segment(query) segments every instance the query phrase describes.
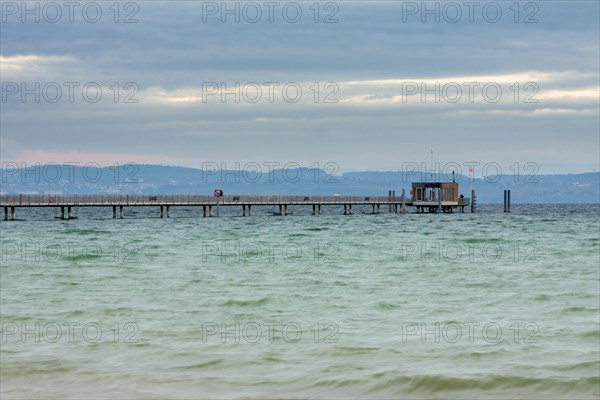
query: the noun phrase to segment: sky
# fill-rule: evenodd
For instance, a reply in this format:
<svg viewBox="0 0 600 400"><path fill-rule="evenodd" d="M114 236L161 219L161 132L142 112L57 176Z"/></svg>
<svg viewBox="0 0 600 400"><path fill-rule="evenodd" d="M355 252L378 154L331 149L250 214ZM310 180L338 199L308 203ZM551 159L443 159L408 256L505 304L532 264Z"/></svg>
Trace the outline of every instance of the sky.
<svg viewBox="0 0 600 400"><path fill-rule="evenodd" d="M92 163L103 165L128 162L196 167L217 163L229 170L248 163L311 166L336 165L340 172L368 170L401 170L404 164L429 162L447 163L495 163L506 170L534 164L540 173L578 173L600 169L600 10L598 1L477 2L325 1L292 2L267 1L249 2L151 1L1 2L0 45L0 78L2 85L0 119L0 157L3 163Z"/></svg>

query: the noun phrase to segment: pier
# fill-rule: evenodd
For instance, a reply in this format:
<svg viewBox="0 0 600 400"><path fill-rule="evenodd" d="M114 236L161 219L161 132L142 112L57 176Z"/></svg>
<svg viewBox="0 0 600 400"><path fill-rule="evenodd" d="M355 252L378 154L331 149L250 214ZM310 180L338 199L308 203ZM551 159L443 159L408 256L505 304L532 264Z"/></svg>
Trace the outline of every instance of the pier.
<svg viewBox="0 0 600 400"><path fill-rule="evenodd" d="M220 197L216 197L208 195L66 195L6 194L0 195L0 205L4 210L4 220L16 220L16 212L18 208L57 208L60 212L59 219L74 219L73 209L79 207L105 207L112 212L112 218L124 218L126 208L135 207L156 207L158 216L162 218L170 218L172 207L184 206L189 207L199 207L198 215L204 217L211 217L218 216L219 207L235 207L239 208L243 217L252 216L253 207L275 206L280 211L276 214L284 216L289 214L292 207L312 207L312 215L322 214L322 206L340 206L344 215L352 215L354 205L371 206L372 214L379 214L382 205L387 207L390 213L405 213L407 207L414 205L412 198L407 197L404 189L401 196L396 196L394 191L387 196L323 196L297 195L293 196L279 195L227 195ZM453 208L459 207L464 213L464 207L469 205L469 199L461 199L456 204L447 202L433 204L428 207L429 212L452 212Z"/></svg>

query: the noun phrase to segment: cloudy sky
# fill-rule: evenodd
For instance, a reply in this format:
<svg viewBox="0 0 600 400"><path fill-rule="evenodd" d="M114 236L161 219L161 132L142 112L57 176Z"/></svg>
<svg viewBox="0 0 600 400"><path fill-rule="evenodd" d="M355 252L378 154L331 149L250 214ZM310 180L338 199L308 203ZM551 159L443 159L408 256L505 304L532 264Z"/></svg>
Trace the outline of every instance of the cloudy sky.
<svg viewBox="0 0 600 400"><path fill-rule="evenodd" d="M3 162L93 162L103 165L130 162L200 167L207 162L218 162L233 170L235 163L293 162L305 166L335 162L341 170L400 170L403 162L429 162L432 149L437 162L496 162L505 168L530 162L538 164L540 173L566 173L598 170L600 156L599 1L478 2L370 2L365 1L311 2L211 2L189 1L82 2L68 6L61 2L1 2L0 49L2 91L1 108L1 156Z"/></svg>

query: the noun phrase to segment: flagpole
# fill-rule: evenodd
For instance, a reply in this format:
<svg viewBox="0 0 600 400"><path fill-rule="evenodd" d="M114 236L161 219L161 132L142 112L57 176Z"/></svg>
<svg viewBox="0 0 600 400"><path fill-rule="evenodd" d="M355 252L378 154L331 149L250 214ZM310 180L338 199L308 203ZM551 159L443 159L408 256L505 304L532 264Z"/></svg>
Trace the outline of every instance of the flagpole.
<svg viewBox="0 0 600 400"><path fill-rule="evenodd" d="M474 176L473 172L473 168L471 165L469 168L470 187L472 193L473 187L473 176Z"/></svg>

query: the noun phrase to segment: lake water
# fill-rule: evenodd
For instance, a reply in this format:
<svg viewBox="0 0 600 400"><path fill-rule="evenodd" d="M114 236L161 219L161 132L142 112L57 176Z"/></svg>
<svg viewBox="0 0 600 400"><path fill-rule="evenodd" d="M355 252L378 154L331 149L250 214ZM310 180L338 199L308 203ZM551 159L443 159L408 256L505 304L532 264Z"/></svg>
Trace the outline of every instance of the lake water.
<svg viewBox="0 0 600 400"><path fill-rule="evenodd" d="M596 398L600 395L600 210L598 205L513 205L511 214L502 213L502 206L480 206L476 214L390 214L382 205L381 214L371 216L369 208L354 208L354 214L346 217L340 207L325 207L322 215L312 216L309 208L290 208L291 216L274 216L271 208L256 208L252 217L240 218L241 209L222 209L220 218L202 218L199 209L173 208L170 219L159 219L157 209L125 209L125 219L112 219L112 209L77 209L78 220L57 221L55 210L17 210L19 221L1 221L1 398L342 398Z"/></svg>

